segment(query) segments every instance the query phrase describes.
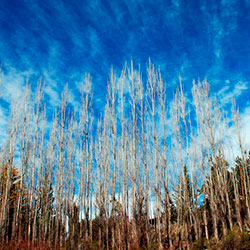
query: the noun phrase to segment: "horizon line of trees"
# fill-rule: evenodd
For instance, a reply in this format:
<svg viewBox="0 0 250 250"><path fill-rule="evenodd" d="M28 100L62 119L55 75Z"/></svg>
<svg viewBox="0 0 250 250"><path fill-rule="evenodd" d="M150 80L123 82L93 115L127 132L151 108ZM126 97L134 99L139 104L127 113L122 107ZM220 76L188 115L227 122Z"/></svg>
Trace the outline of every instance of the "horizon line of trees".
<svg viewBox="0 0 250 250"><path fill-rule="evenodd" d="M201 240L218 244L223 237L236 228L243 234L250 228L250 154L245 147L244 139L241 133L240 114L234 102L231 112L226 112L216 98L209 95L209 85L206 80L193 82L192 97L185 95L181 81L172 99L168 99L167 86L160 73L149 60L145 82L139 69L135 69L131 60L130 66L126 64L119 76L111 69L107 88L106 103L101 116L95 121L93 107L93 89L90 76L86 74L82 87L81 104L78 110L71 110L68 103L67 86L62 93L60 108L54 110L52 121L48 119L44 97L44 86L40 80L34 95L28 83L21 98L12 101L9 116L7 140L1 148L0 161L0 243L19 242L27 241L28 247L46 243L52 249L137 249L144 247L148 249L193 249L195 244ZM239 156L233 154L234 147L238 147Z"/></svg>

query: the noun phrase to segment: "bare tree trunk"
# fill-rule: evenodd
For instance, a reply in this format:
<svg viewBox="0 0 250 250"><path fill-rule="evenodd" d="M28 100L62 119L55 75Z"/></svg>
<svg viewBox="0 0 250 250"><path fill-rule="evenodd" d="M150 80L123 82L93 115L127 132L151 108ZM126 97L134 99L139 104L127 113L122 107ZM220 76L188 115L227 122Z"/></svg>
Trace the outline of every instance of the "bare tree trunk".
<svg viewBox="0 0 250 250"><path fill-rule="evenodd" d="M149 96L148 96L151 103L152 128L152 132L154 149L154 161L155 182L156 202L156 209L157 229L157 238L160 250L162 248L161 237L161 231L160 212L160 208L159 199L161 195L161 192L159 186L159 167L160 169L158 158L158 145L156 131L156 104L157 92L158 76L156 72L155 73L154 64L153 66L150 60L149 61L149 65L147 70L148 76L148 81L147 81Z"/></svg>

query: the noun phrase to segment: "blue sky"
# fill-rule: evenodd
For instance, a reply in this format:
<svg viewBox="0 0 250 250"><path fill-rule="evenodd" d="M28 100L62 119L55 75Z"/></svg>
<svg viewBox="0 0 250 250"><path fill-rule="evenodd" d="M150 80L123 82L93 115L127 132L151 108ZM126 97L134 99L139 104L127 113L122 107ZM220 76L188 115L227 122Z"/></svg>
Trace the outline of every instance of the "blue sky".
<svg viewBox="0 0 250 250"><path fill-rule="evenodd" d="M193 79L202 79L206 77L211 85L212 94L216 95L223 104L228 105L234 96L240 106L243 117L248 121L250 116L249 101L250 91L249 87L250 65L250 1L233 0L185 1L155 0L151 1L143 0L74 1L70 0L61 1L57 0L0 0L0 59L3 73L1 91L1 99L0 125L4 126L7 112L5 108L11 100L20 94L28 77L32 86L36 86L37 81L41 76L45 83L46 100L51 108L56 107L60 101L60 94L66 82L68 82L72 105L76 105L80 101L79 84L82 80L85 72L90 73L93 79L94 95L94 108L97 113L105 102L105 89L111 65L119 72L126 61L132 58L135 64L141 64L141 68L145 71L149 56L161 70L168 87L171 96L178 83L179 74L182 76L184 87L188 93L191 89Z"/></svg>

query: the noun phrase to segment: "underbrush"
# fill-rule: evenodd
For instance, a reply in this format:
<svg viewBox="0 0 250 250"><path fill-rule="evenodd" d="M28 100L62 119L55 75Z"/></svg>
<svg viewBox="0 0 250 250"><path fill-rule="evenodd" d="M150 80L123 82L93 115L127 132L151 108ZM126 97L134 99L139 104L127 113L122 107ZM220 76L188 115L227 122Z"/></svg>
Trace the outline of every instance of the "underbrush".
<svg viewBox="0 0 250 250"><path fill-rule="evenodd" d="M60 247L58 246L49 246L49 244L45 242L41 242L38 244L33 244L27 240L23 240L19 242L13 241L11 241L7 243L0 243L0 250L60 250Z"/></svg>
<svg viewBox="0 0 250 250"><path fill-rule="evenodd" d="M227 234L227 235L223 236L219 242L217 243L215 239L216 238L211 238L209 241L204 238L201 238L194 242L192 250L207 250L205 249L212 250L249 250L250 248L250 233L246 231L240 231L239 228L236 228L231 231L230 229Z"/></svg>
<svg viewBox="0 0 250 250"><path fill-rule="evenodd" d="M246 231L240 231L239 228L234 228L233 231L229 230L226 236L222 237L220 241L217 243L214 237L207 241L205 238L201 238L195 241L192 246L191 250L250 250L250 233ZM28 240L23 240L18 243L14 241L7 243L0 243L0 250L75 250L75 247L70 245L67 241L65 247L54 246L50 246L48 243L44 242L37 244L32 245ZM91 243L82 243L81 250L99 250L98 242L93 242ZM150 248L145 248L147 247L136 249L132 250L150 250L148 249L154 250L158 249L158 245L153 243Z"/></svg>

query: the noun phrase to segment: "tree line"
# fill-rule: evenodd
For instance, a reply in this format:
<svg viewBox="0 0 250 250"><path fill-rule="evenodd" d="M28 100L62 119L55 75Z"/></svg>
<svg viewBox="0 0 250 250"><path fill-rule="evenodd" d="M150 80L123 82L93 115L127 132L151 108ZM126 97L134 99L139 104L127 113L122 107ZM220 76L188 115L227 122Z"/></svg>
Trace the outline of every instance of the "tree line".
<svg viewBox="0 0 250 250"><path fill-rule="evenodd" d="M7 139L1 148L0 161L1 165L0 174L0 248L22 245L27 249L97 249L249 249L250 243L249 231L250 225L250 152L248 153L241 128L239 111L234 102L230 112L209 91L209 85L206 80L194 82L191 91L185 92L180 77L178 89L172 94L162 78L161 72L149 61L146 74L135 68L132 61L118 74L112 68L107 85L105 106L100 109L98 118L94 109L95 99L92 81L90 75L86 74L82 85L80 103L79 107L72 107L68 101L68 90L67 85L61 95L61 104L52 111L46 108L44 84L39 80L35 94L28 83L21 97L10 104ZM235 147L238 154L237 158L234 151Z"/></svg>

